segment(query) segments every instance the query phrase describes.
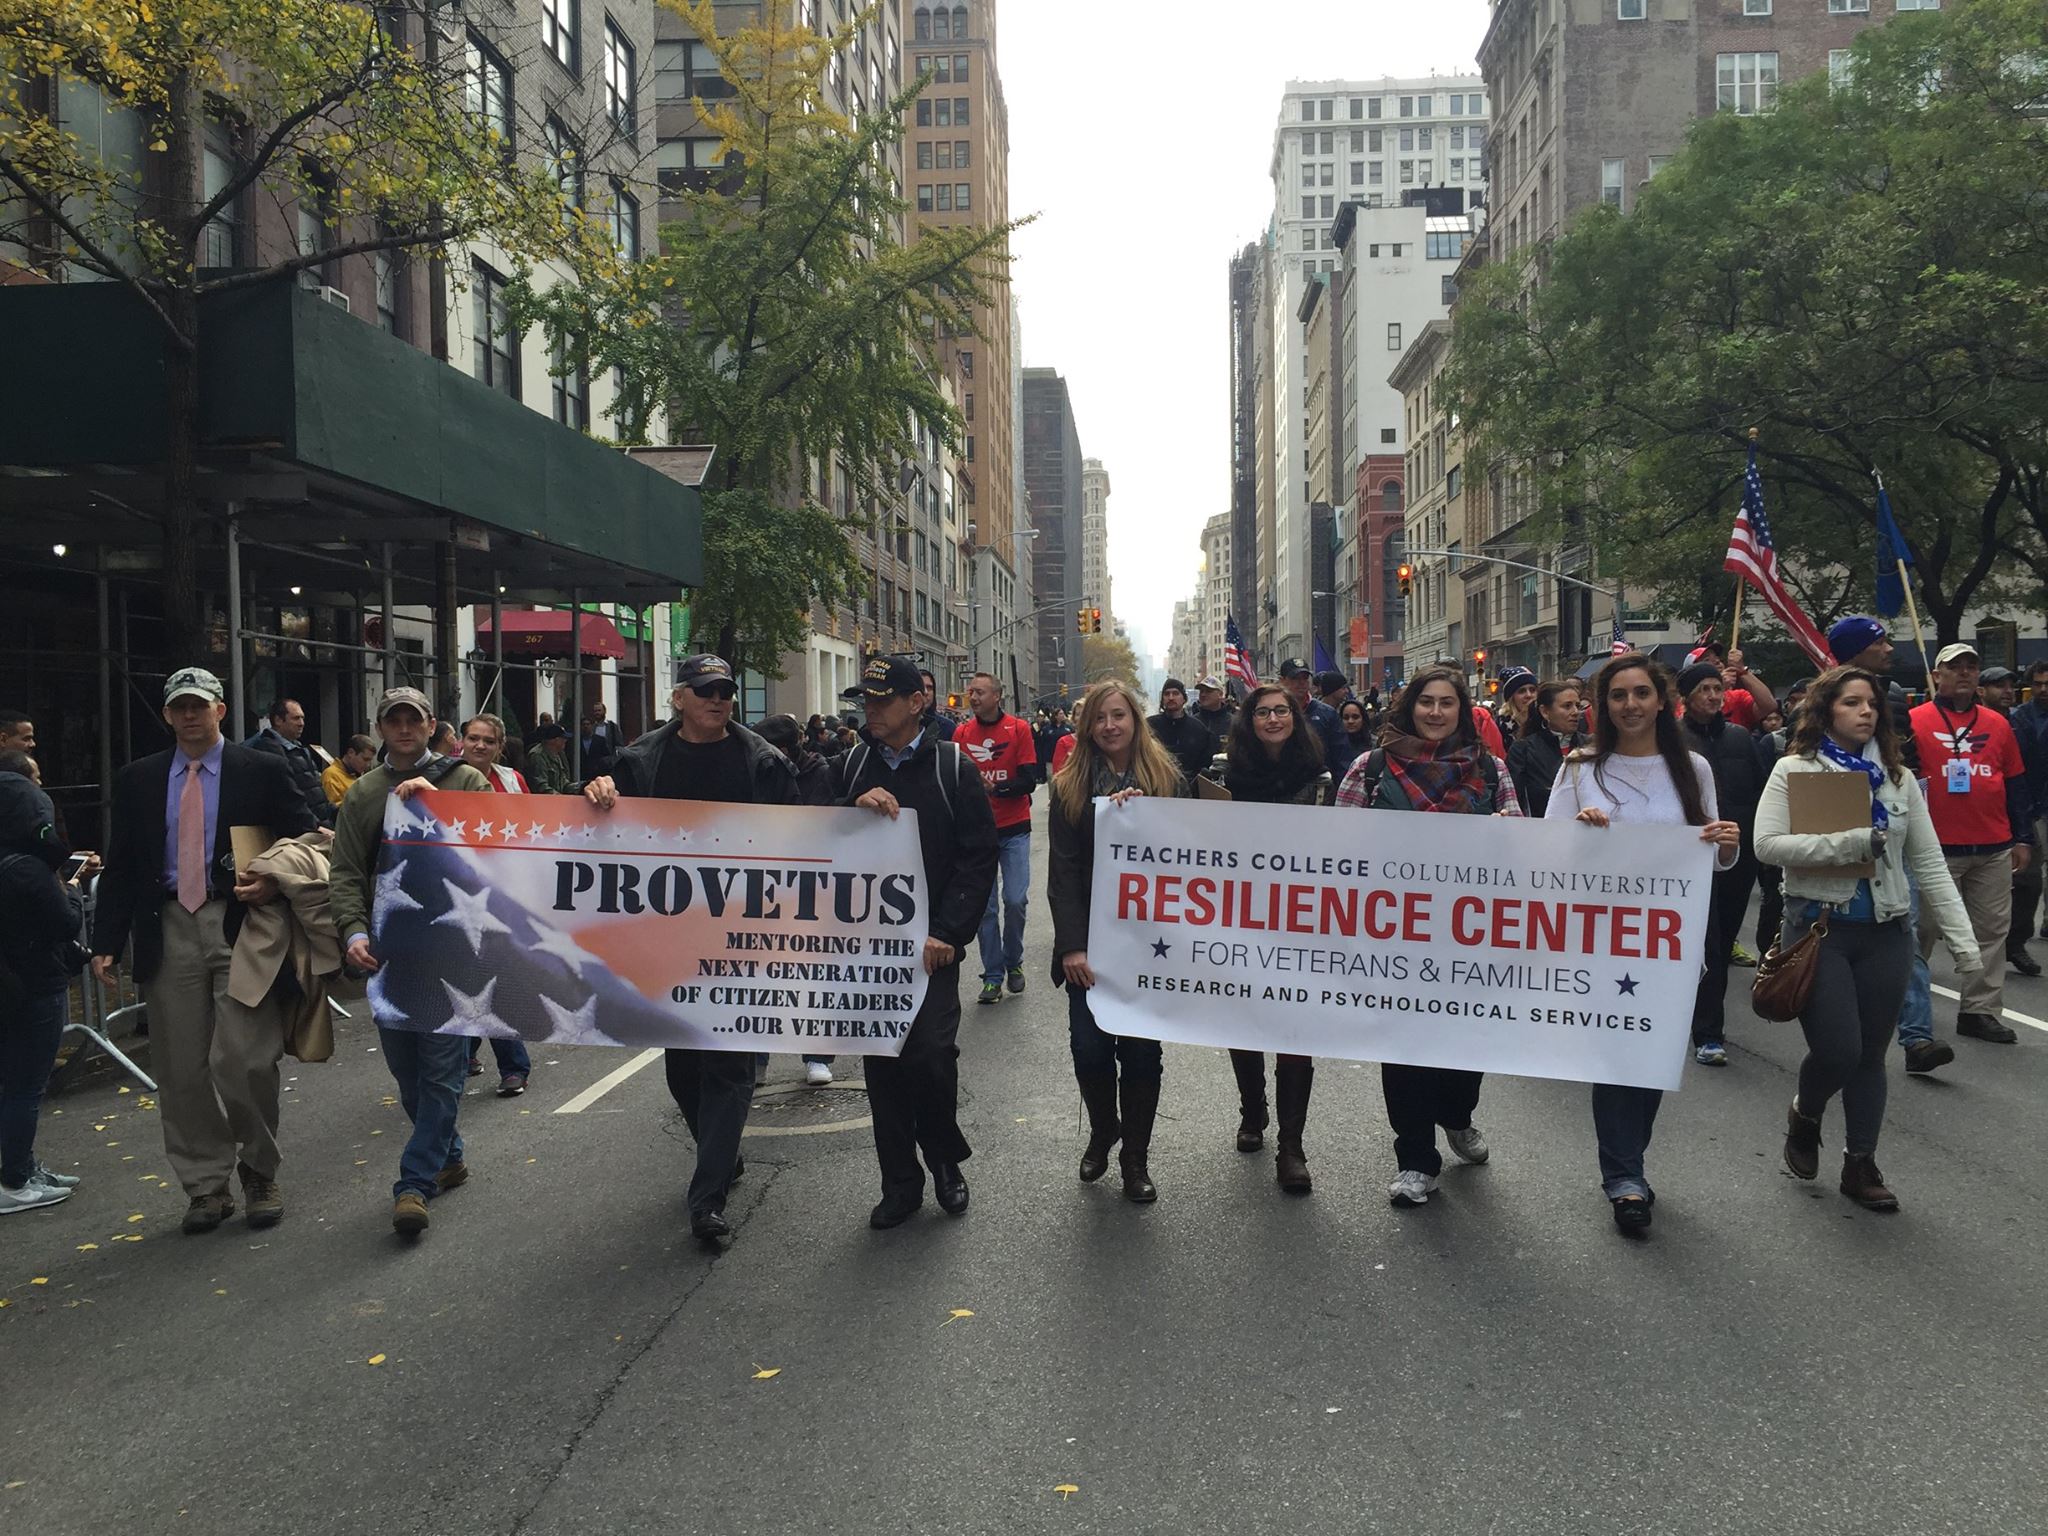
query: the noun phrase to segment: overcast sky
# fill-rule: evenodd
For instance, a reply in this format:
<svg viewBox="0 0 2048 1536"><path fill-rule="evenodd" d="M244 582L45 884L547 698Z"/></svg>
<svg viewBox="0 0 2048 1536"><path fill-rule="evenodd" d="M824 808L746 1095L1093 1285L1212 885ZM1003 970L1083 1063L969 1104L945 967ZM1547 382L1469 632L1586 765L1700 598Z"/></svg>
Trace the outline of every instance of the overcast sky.
<svg viewBox="0 0 2048 1536"><path fill-rule="evenodd" d="M1271 213L1270 150L1285 81L1471 73L1489 10L1484 0L1399 5L1386 0L1261 0L1256 4L1172 8L1126 0L1000 0L998 50L1010 122L1011 216L1039 215L1016 239L1013 279L1021 308L1025 365L1057 367L1068 382L1084 454L1102 459L1111 477L1110 548L1115 610L1143 637L1140 650L1162 657L1170 639L1172 605L1193 592L1202 524L1229 505L1227 262L1264 228Z"/></svg>

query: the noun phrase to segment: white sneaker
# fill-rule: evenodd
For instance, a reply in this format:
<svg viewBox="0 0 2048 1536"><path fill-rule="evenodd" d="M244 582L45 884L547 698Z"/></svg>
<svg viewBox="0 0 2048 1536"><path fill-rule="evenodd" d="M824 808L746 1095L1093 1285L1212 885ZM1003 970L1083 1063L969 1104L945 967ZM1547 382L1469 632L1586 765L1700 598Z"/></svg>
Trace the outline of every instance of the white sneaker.
<svg viewBox="0 0 2048 1536"><path fill-rule="evenodd" d="M0 1184L0 1216L54 1205L69 1199L72 1193L71 1189L44 1183L32 1176L20 1189L9 1189Z"/></svg>
<svg viewBox="0 0 2048 1536"><path fill-rule="evenodd" d="M47 1167L39 1159L32 1163L31 1179L59 1188L70 1189L75 1188L82 1182L78 1176L59 1173Z"/></svg>
<svg viewBox="0 0 2048 1536"><path fill-rule="evenodd" d="M1445 1128L1445 1137L1453 1153L1463 1162L1469 1164L1485 1164L1490 1157L1490 1148L1476 1126L1469 1126L1462 1129Z"/></svg>
<svg viewBox="0 0 2048 1536"><path fill-rule="evenodd" d="M1430 1195L1438 1186L1438 1178L1413 1170L1402 1170L1389 1187L1389 1196L1392 1203L1398 1206L1419 1206L1427 1203Z"/></svg>
<svg viewBox="0 0 2048 1536"><path fill-rule="evenodd" d="M810 1086L829 1086L834 1080L830 1066L822 1062L808 1062L806 1066L806 1083Z"/></svg>

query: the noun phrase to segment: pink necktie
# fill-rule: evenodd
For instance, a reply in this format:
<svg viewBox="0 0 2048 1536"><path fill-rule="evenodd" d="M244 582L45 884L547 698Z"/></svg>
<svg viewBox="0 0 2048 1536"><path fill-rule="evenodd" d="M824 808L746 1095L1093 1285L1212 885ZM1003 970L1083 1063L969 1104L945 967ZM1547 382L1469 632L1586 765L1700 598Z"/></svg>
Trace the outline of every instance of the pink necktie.
<svg viewBox="0 0 2048 1536"><path fill-rule="evenodd" d="M190 913L196 913L206 900L206 862L204 802L199 763L188 759L179 804L177 897L179 904Z"/></svg>

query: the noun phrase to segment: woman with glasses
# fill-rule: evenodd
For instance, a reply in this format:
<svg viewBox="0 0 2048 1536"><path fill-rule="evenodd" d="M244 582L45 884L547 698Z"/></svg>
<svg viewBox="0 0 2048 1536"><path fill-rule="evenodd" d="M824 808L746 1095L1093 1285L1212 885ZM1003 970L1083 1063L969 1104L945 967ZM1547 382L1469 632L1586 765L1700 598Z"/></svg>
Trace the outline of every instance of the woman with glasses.
<svg viewBox="0 0 2048 1536"><path fill-rule="evenodd" d="M1381 731L1381 746L1359 759L1344 779L1335 801L1339 806L1432 814L1522 815L1507 765L1483 747L1472 719L1470 696L1462 676L1450 667L1428 666L1417 672L1396 700ZM1443 1163L1435 1132L1440 1125L1454 1154L1465 1164L1485 1164L1491 1151L1473 1121L1484 1077L1479 1071L1390 1063L1382 1063L1382 1085L1389 1123L1395 1135L1397 1174L1388 1191L1393 1205L1420 1206L1435 1192Z"/></svg>
<svg viewBox="0 0 2048 1536"><path fill-rule="evenodd" d="M1225 785L1234 802L1317 805L1329 803L1331 782L1321 739L1289 692L1272 683L1251 690L1230 730ZM1281 1054L1276 1057L1275 1086L1278 1114L1276 1178L1282 1190L1305 1195L1313 1189L1302 1143L1313 1078L1313 1062L1309 1056ZM1263 1052L1233 1049L1230 1054L1240 1093L1242 1115L1236 1144L1242 1153L1259 1151L1269 1121Z"/></svg>
<svg viewBox="0 0 2048 1536"><path fill-rule="evenodd" d="M1096 980L1087 955L1098 797L1109 797L1103 816L1137 795L1173 798L1181 789L1179 766L1150 729L1135 691L1112 679L1091 686L1075 716L1074 748L1051 781L1049 899L1054 925L1053 982L1066 988L1074 1069L1091 1128L1079 1167L1079 1180L1093 1183L1107 1171L1109 1150L1121 1139L1120 1164L1124 1197L1147 1204L1158 1197L1148 1169L1149 1146L1160 1095L1164 1061L1158 1040L1107 1035L1095 1022L1087 997Z"/></svg>
<svg viewBox="0 0 2048 1536"><path fill-rule="evenodd" d="M1718 869L1732 868L1739 856L1740 824L1718 818L1714 780L1706 760L1685 747L1675 712L1676 686L1670 669L1646 655L1631 653L1612 657L1593 678L1594 740L1564 761L1546 809L1546 819L1573 820L1592 828L1657 824L1698 826L1700 839L1716 847ZM1655 1196L1645 1176L1644 1160L1662 1095L1660 1090L1598 1083L1591 1090L1602 1182L1618 1230L1635 1237L1648 1232Z"/></svg>

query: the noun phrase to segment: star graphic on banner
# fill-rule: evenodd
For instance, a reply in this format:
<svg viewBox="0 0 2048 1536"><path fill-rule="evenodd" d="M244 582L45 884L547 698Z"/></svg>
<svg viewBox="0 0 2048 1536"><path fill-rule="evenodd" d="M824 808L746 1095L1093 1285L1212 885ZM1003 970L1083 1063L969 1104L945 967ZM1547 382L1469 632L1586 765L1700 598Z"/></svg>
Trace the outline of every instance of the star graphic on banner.
<svg viewBox="0 0 2048 1536"><path fill-rule="evenodd" d="M409 1021L409 1016L394 1003L390 1001L383 986L383 973L372 976L369 992L373 1017L376 1022L387 1027L397 1027Z"/></svg>
<svg viewBox="0 0 2048 1536"><path fill-rule="evenodd" d="M573 829L566 824L558 824L553 835L556 841L566 841L574 835Z"/></svg>
<svg viewBox="0 0 2048 1536"><path fill-rule="evenodd" d="M509 840L519 836L519 828L517 823L509 820L500 827L501 838Z"/></svg>
<svg viewBox="0 0 2048 1536"><path fill-rule="evenodd" d="M384 922L392 913L408 910L423 910L422 905L403 889L403 867L396 865L378 874L376 881L376 889L373 904L376 931L380 937Z"/></svg>
<svg viewBox="0 0 2048 1536"><path fill-rule="evenodd" d="M441 983L450 1003L451 1016L440 1032L457 1034L512 1033L511 1027L496 1015L493 1006L493 996L498 978L494 976L488 980L480 993L472 997L464 994L442 977Z"/></svg>
<svg viewBox="0 0 2048 1536"><path fill-rule="evenodd" d="M494 834L493 825L487 820L483 820L479 824L474 835L479 841L491 839Z"/></svg>
<svg viewBox="0 0 2048 1536"><path fill-rule="evenodd" d="M669 840L675 846L680 847L689 843L691 839L691 831L685 827L676 827L669 830Z"/></svg>
<svg viewBox="0 0 2048 1536"><path fill-rule="evenodd" d="M585 964L593 963L596 957L579 945L567 934L553 928L537 927L530 949L551 955L564 963L575 977L582 978Z"/></svg>
<svg viewBox="0 0 2048 1536"><path fill-rule="evenodd" d="M1163 958L1168 954L1170 945L1162 939L1155 939L1151 946L1154 956Z"/></svg>
<svg viewBox="0 0 2048 1536"><path fill-rule="evenodd" d="M586 1039L596 1031L597 996L589 996L578 1008L570 1009L543 993L538 997L550 1019L554 1037L578 1040Z"/></svg>
<svg viewBox="0 0 2048 1536"><path fill-rule="evenodd" d="M446 825L447 834L452 840L463 841L467 840L467 826L464 820L450 820Z"/></svg>
<svg viewBox="0 0 2048 1536"><path fill-rule="evenodd" d="M527 827L526 836L529 841L536 841L546 836L546 830L542 823L532 823Z"/></svg>
<svg viewBox="0 0 2048 1536"><path fill-rule="evenodd" d="M432 919L432 925L447 925L459 928L472 945L474 953L480 957L483 938L488 933L511 934L509 927L488 910L489 891L466 892L445 877L442 881L450 899L450 910Z"/></svg>
<svg viewBox="0 0 2048 1536"><path fill-rule="evenodd" d="M1635 994L1638 983L1635 979L1625 973L1616 983L1619 992L1631 996Z"/></svg>

